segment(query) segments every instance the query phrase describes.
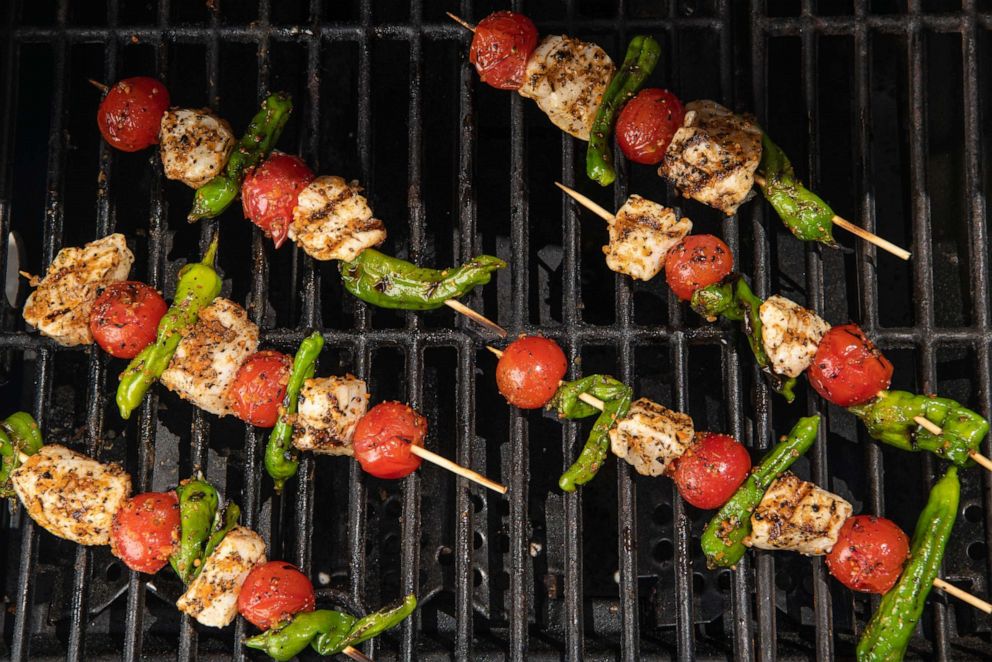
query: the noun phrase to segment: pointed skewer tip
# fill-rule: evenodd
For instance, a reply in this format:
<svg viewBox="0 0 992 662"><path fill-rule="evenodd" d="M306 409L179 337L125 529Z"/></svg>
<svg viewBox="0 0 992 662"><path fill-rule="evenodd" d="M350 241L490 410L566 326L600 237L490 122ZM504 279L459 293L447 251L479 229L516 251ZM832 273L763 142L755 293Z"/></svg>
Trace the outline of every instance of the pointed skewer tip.
<svg viewBox="0 0 992 662"><path fill-rule="evenodd" d="M446 15L454 21L466 29L474 33L477 27L475 26L456 15L451 12L446 12Z"/></svg>

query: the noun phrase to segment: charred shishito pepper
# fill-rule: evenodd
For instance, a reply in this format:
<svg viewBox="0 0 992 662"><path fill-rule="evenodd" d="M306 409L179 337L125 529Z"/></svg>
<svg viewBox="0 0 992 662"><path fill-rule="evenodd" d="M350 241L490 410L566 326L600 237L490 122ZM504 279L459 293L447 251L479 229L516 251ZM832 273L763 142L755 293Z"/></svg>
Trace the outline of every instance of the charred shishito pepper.
<svg viewBox="0 0 992 662"><path fill-rule="evenodd" d="M195 578L205 556L205 549L211 534L219 503L219 497L215 488L201 477L182 482L176 490L179 499L180 517L180 539L178 547L170 559L171 566L186 585Z"/></svg>
<svg viewBox="0 0 992 662"><path fill-rule="evenodd" d="M34 455L43 446L43 440L38 424L32 416L25 412L16 412L0 422L0 498L6 498L14 495L10 482L11 473L21 465L23 455Z"/></svg>

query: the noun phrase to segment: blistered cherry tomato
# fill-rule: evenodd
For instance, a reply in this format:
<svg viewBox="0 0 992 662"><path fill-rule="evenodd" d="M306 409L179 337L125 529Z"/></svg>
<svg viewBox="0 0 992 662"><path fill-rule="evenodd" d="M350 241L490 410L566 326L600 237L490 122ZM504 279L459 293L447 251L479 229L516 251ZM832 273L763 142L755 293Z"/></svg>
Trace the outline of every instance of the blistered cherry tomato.
<svg viewBox="0 0 992 662"><path fill-rule="evenodd" d="M149 77L135 77L122 80L111 87L98 107L97 119L99 128L105 140L114 147L125 152L134 152L158 143L161 119L170 104L169 92L160 81Z"/></svg>
<svg viewBox="0 0 992 662"><path fill-rule="evenodd" d="M536 47L538 40L537 28L529 18L521 14L509 11L498 11L488 16L477 24L469 53L469 59L475 66L482 81L498 89L516 90L520 88L523 82L528 59Z"/></svg>
<svg viewBox="0 0 992 662"><path fill-rule="evenodd" d="M534 409L542 407L549 402L557 390L560 381L567 371L567 359L558 344L552 340L538 336L522 336L507 347L499 360L496 371L496 377L498 389L511 405L524 409Z"/></svg>
<svg viewBox="0 0 992 662"><path fill-rule="evenodd" d="M247 620L262 630L267 630L289 620L297 613L314 611L315 605L315 593L314 588L308 577L293 565L282 561L270 561L254 567L245 579L238 597L238 611Z"/></svg>
<svg viewBox="0 0 992 662"><path fill-rule="evenodd" d="M287 237L288 229L293 217L293 210L296 205L299 192L307 186L314 178L314 174L305 163L298 157L274 151L264 162L245 176L241 191L244 215L274 241L276 248L280 247Z"/></svg>
<svg viewBox="0 0 992 662"><path fill-rule="evenodd" d="M822 338L808 373L809 382L821 396L833 403L843 407L847 407L866 402L890 385L894 367L854 323L831 328Z"/></svg>
<svg viewBox="0 0 992 662"><path fill-rule="evenodd" d="M242 420L258 427L269 428L273 427L277 421L279 408L285 396L293 359L280 351L264 350L249 356L240 367L228 391L228 401L235 414Z"/></svg>
<svg viewBox="0 0 992 662"><path fill-rule="evenodd" d="M111 531L111 551L130 568L137 571L152 574L163 568L179 542L180 530L180 516L178 498L174 491L160 493L150 492L131 497L113 516Z"/></svg>
<svg viewBox="0 0 992 662"><path fill-rule="evenodd" d="M698 432L692 446L678 459L672 476L683 499L695 507L703 509L714 509L723 505L746 479L751 469L751 458L744 446L730 436L707 432Z"/></svg>
<svg viewBox="0 0 992 662"><path fill-rule="evenodd" d="M131 359L156 339L158 323L168 310L166 302L154 288L136 281L126 281L111 284L99 295L91 309L89 323L92 336L103 350L117 358Z"/></svg>
<svg viewBox="0 0 992 662"><path fill-rule="evenodd" d="M728 246L716 236L705 234L687 236L672 248L666 257L665 269L667 283L679 299L689 301L696 290L718 282L728 275L733 270L733 256Z"/></svg>
<svg viewBox="0 0 992 662"><path fill-rule="evenodd" d="M884 594L897 582L909 555L909 539L897 524L888 519L865 515L851 516L841 527L837 542L826 557L826 565L833 576L850 589L863 592Z"/></svg>
<svg viewBox="0 0 992 662"><path fill-rule="evenodd" d="M367 473L382 479L397 479L407 476L420 466L422 460L411 452L411 445L422 446L428 429L427 419L405 404L397 402L383 402L370 409L356 425L353 437L353 446L355 457Z"/></svg>
<svg viewBox="0 0 992 662"><path fill-rule="evenodd" d="M649 88L643 90L624 106L619 115L616 124L616 135L619 146L626 158L637 163L651 165L661 161L674 135L681 126L684 118L684 109L678 98L667 90L656 88Z"/></svg>

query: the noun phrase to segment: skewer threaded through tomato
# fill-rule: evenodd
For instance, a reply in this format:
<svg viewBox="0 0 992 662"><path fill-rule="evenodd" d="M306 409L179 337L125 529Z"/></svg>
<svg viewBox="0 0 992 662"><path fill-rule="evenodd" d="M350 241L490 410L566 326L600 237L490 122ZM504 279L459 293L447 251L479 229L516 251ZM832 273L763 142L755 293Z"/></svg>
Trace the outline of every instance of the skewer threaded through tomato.
<svg viewBox="0 0 992 662"><path fill-rule="evenodd" d="M909 539L899 526L888 519L866 515L851 516L841 527L837 542L826 557L826 563L831 574L847 587L856 591L883 594L890 590L898 579L909 555Z"/></svg>
<svg viewBox="0 0 992 662"><path fill-rule="evenodd" d="M413 445L422 447L428 428L427 419L405 404L392 401L378 404L368 411L357 424L353 436L353 446L355 457L367 473L382 479L396 479L406 477L420 466L422 460L410 450Z"/></svg>
<svg viewBox="0 0 992 662"><path fill-rule="evenodd" d="M111 284L96 299L90 313L89 325L92 336L102 349L114 357L129 359L133 358L156 339L159 322L168 309L165 299L153 288L138 281L124 281Z"/></svg>
<svg viewBox="0 0 992 662"><path fill-rule="evenodd" d="M657 164L662 160L673 137L682 124L684 116L684 109L678 98L668 90L656 88L649 88L643 90L625 105L619 114L616 124L616 135L619 146L626 158L634 162L648 165Z"/></svg>
<svg viewBox="0 0 992 662"><path fill-rule="evenodd" d="M262 630L267 630L288 621L297 613L314 611L316 599L314 588L308 577L293 565L282 561L270 561L254 567L247 576L238 597L238 611L247 620Z"/></svg>
<svg viewBox="0 0 992 662"><path fill-rule="evenodd" d="M893 373L893 366L867 337L856 324L848 324L831 328L822 338L807 374L811 384L820 395L829 401L843 407L847 407L867 402L889 386Z"/></svg>
<svg viewBox="0 0 992 662"><path fill-rule="evenodd" d="M242 420L258 427L269 428L273 427L277 421L279 408L284 399L292 365L292 358L285 354L270 350L263 350L248 357L240 367L228 391L228 401L235 414Z"/></svg>
<svg viewBox="0 0 992 662"><path fill-rule="evenodd" d="M506 348L499 360L496 371L497 388L510 404L522 409L537 409L547 404L557 391L559 383L566 373L568 365L564 352L555 341L538 336L521 336Z"/></svg>
<svg viewBox="0 0 992 662"><path fill-rule="evenodd" d="M168 91L160 81L149 77L134 77L119 81L110 88L98 107L97 120L99 129L105 140L114 147L125 152L134 152L158 143L161 119L170 104L170 97Z"/></svg>
<svg viewBox="0 0 992 662"><path fill-rule="evenodd" d="M275 151L262 163L245 176L241 191L243 212L246 218L263 230L266 235L272 238L276 248L280 247L287 237L289 226L293 219L293 213L299 193L314 179L314 174L301 158Z"/></svg>
<svg viewBox="0 0 992 662"><path fill-rule="evenodd" d="M498 89L515 90L520 88L523 82L528 59L536 47L538 40L537 28L529 18L521 14L509 11L499 11L488 16L477 24L470 49L469 59L475 66L482 81Z"/></svg>
<svg viewBox="0 0 992 662"><path fill-rule="evenodd" d="M750 455L742 444L731 436L707 432L698 432L695 441L678 460L672 477L676 484L683 499L695 507L703 509L714 509L723 505L746 479L752 466Z"/></svg>
<svg viewBox="0 0 992 662"><path fill-rule="evenodd" d="M174 491L160 493L152 492L140 494L130 498L113 516L111 531L111 551L130 568L137 571L152 574L163 568L179 542L180 532L180 516L178 498Z"/></svg>
<svg viewBox="0 0 992 662"><path fill-rule="evenodd" d="M727 244L714 235L701 234L687 236L669 251L665 261L666 280L669 286L679 299L689 301L696 290L718 282L730 274L733 268L733 256Z"/></svg>

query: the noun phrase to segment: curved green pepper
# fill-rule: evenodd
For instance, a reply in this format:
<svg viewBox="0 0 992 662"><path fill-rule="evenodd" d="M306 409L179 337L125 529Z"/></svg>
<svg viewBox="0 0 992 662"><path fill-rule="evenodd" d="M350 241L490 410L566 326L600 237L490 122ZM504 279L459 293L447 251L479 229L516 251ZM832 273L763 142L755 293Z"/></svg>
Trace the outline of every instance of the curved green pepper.
<svg viewBox="0 0 992 662"><path fill-rule="evenodd" d="M22 455L34 455L43 446L43 441L39 427L33 417L25 412L15 412L0 423L0 498L7 498L13 496L14 492L9 485L11 473L21 465Z"/></svg>
<svg viewBox="0 0 992 662"><path fill-rule="evenodd" d="M882 391L872 400L867 403L850 407L849 410L861 419L872 438L907 451L926 450L961 467L973 465L970 455L979 448L989 429L989 423L977 413L950 399L899 391ZM942 428L941 434L936 435L913 421L916 416L921 416Z"/></svg>
<svg viewBox="0 0 992 662"><path fill-rule="evenodd" d="M439 308L448 300L463 296L475 287L489 282L491 272L508 266L503 260L489 255L481 255L458 267L442 270L419 267L407 261L386 255L373 249L365 249L355 260L339 263L339 269L345 288L356 297L366 302L383 308L413 310L427 310Z"/></svg>
<svg viewBox="0 0 992 662"><path fill-rule="evenodd" d="M206 561L228 533L237 526L241 511L239 506L233 502L229 502L223 509L219 509L215 512L213 524L210 535L203 549L202 562L198 565L194 563L196 567L192 575L191 580L196 578L202 570Z"/></svg>
<svg viewBox="0 0 992 662"><path fill-rule="evenodd" d="M701 545L710 568L735 566L745 553L747 548L742 542L751 532L751 515L760 502L771 483L812 446L816 438L820 417L812 416L800 419L786 438L768 452L744 483L709 522L701 537Z"/></svg>
<svg viewBox="0 0 992 662"><path fill-rule="evenodd" d="M274 480L276 492L281 492L286 480L295 475L299 464L296 452L292 445L293 427L292 419L297 410L299 394L304 382L314 375L316 362L324 343L323 336L319 332L315 332L301 342L295 356L279 417L271 432L266 448L264 461L267 472Z"/></svg>
<svg viewBox="0 0 992 662"><path fill-rule="evenodd" d="M613 163L613 157L610 144L617 113L628 101L636 95L647 78L653 71L660 56L660 46L656 40L649 36L637 35L631 40L623 63L614 75L602 98L591 128L586 160L587 176L603 186L611 184L617 178Z"/></svg>
<svg viewBox="0 0 992 662"><path fill-rule="evenodd" d="M278 662L285 662L293 658L319 637L327 637L336 641L343 641L356 621L355 617L346 613L330 610L317 610L315 611L296 614L291 621L281 627L271 629L248 639L244 642L247 647L262 651Z"/></svg>
<svg viewBox="0 0 992 662"><path fill-rule="evenodd" d="M275 93L268 96L263 102L260 110L251 121L246 133L240 140L229 158L224 172L217 175L196 191L193 207L188 216L189 221L216 217L226 209L237 197L246 171L266 158L272 150L288 120L293 106L290 95L283 93Z"/></svg>
<svg viewBox="0 0 992 662"><path fill-rule="evenodd" d="M857 646L857 661L870 662L902 659L924 608L925 601L939 572L946 545L956 519L960 496L960 484L957 474L957 468L952 466L932 488L927 503L919 517L911 543L909 559L896 585L884 595L877 610L868 624Z"/></svg>
<svg viewBox="0 0 992 662"><path fill-rule="evenodd" d="M362 618L355 622L345 637L339 638L333 632L322 633L313 640L312 647L319 655L327 656L336 654L351 646L355 646L396 626L408 617L416 609L417 601L415 595L409 594L400 601Z"/></svg>
<svg viewBox="0 0 992 662"><path fill-rule="evenodd" d="M186 585L197 575L203 563L205 546L210 539L219 501L216 489L208 482L201 477L183 482L175 489L179 498L180 518L180 538L179 545L169 560L176 573Z"/></svg>
<svg viewBox="0 0 992 662"><path fill-rule="evenodd" d="M772 388L790 403L795 399L794 389L797 379L777 374L772 369L762 341L762 323L760 317L760 310L763 300L754 294L740 273L732 273L719 282L697 290L693 295L691 301L692 309L712 322L720 316L732 321L742 321L753 354L758 365L765 374Z"/></svg>
<svg viewBox="0 0 992 662"><path fill-rule="evenodd" d="M159 322L156 341L143 349L130 363L121 375L116 395L116 401L123 419L127 419L140 404L149 387L157 380L168 366L184 333L197 322L199 311L220 294L222 282L215 268L215 259L218 247L218 238L216 234L201 262L186 264L180 272L173 304Z"/></svg>

